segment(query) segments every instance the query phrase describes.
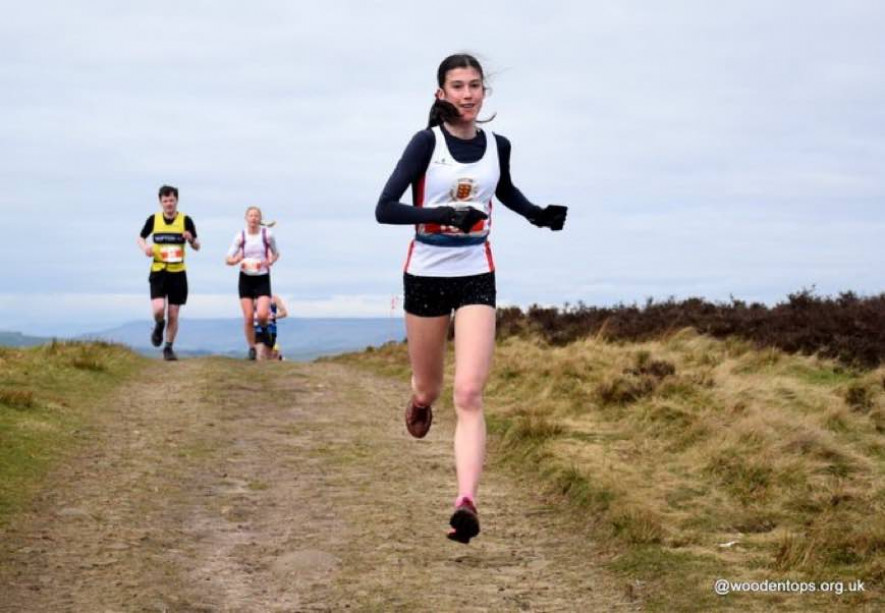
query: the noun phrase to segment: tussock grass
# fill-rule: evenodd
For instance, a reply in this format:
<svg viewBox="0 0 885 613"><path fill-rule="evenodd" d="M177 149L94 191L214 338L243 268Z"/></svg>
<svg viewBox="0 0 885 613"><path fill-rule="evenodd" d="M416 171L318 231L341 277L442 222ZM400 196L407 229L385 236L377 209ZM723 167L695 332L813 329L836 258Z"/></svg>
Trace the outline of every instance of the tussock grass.
<svg viewBox="0 0 885 613"><path fill-rule="evenodd" d="M15 409L28 409L34 407L34 393L30 390L8 389L0 389L0 405Z"/></svg>
<svg viewBox="0 0 885 613"><path fill-rule="evenodd" d="M806 580L863 580L880 587L885 576L885 468L882 435L885 424L885 367L861 372L815 357L791 355L772 348L755 350L750 342L735 339L715 340L687 329L644 343L606 342L598 337L555 347L527 334L499 340L495 366L487 388L486 409L495 447L491 457L523 473L535 475L549 496L568 502L605 551L619 551L612 566L644 582L643 597L654 610L709 610L712 582L720 576L736 581L787 578ZM390 345L372 353L344 358L382 372L408 377L408 361L404 345ZM882 602L877 588L831 600L804 600L799 609L846 610ZM731 595L727 602L748 608L783 605L778 595ZM655 564L641 562L639 551Z"/></svg>
<svg viewBox="0 0 885 613"><path fill-rule="evenodd" d="M98 407L100 398L133 372L142 359L123 347L105 343L54 342L46 345L24 349L0 347L0 526L8 520L9 514L21 508L27 502L49 467L60 458L82 437L88 433L88 413Z"/></svg>
<svg viewBox="0 0 885 613"><path fill-rule="evenodd" d="M850 383L845 391L844 397L846 402L851 409L864 413L867 413L874 408L877 391L871 384L860 381Z"/></svg>

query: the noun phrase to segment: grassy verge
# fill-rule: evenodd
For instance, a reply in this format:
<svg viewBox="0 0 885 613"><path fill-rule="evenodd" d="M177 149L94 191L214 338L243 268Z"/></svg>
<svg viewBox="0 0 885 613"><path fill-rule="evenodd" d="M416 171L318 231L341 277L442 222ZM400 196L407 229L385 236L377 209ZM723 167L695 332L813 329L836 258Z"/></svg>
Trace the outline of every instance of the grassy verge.
<svg viewBox="0 0 885 613"><path fill-rule="evenodd" d="M7 522L11 514L20 509L28 502L49 468L81 440L89 438L90 412L99 410L101 399L134 372L143 359L122 347L103 343L53 343L37 347L22 349L0 347L0 526Z"/></svg>
<svg viewBox="0 0 885 613"><path fill-rule="evenodd" d="M724 606L750 610L853 610L881 605L885 571L885 369L853 371L831 362L769 350L753 350L748 342L710 339L686 330L652 343L608 343L590 338L555 348L540 341L512 337L500 342L486 396L489 428L495 446L490 458L534 479L552 500L566 503L601 551L614 554L609 566L638 591L650 610L708 610ZM843 594L765 593L714 595L713 582L721 577L730 581L845 582ZM338 358L391 376L408 376L405 346L390 345L372 351ZM848 593L847 584L864 580L865 592Z"/></svg>

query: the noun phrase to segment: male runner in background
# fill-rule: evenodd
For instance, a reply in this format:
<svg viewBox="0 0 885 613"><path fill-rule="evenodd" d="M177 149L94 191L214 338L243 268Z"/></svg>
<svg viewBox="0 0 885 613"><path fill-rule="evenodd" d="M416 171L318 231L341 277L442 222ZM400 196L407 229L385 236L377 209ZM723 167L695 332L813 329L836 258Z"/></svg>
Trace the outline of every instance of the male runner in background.
<svg viewBox="0 0 885 613"><path fill-rule="evenodd" d="M164 327L166 332L166 344L163 350L164 360L178 360L172 346L177 332L180 306L187 302L188 289L185 265L185 242L197 251L201 248L193 220L177 210L178 200L178 189L164 184L159 191L159 202L162 210L148 218L136 242L146 256L152 258L151 271L149 277L151 300L155 326L151 336L151 344L157 348L162 344ZM153 234L152 243L148 243L146 239Z"/></svg>

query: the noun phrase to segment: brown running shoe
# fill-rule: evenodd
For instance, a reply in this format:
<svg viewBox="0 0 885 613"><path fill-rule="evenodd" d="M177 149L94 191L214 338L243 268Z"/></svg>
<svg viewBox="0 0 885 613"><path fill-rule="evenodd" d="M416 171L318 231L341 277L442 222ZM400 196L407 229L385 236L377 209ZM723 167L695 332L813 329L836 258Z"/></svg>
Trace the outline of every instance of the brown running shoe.
<svg viewBox="0 0 885 613"><path fill-rule="evenodd" d="M405 411L405 421L408 432L415 438L422 438L426 435L430 428L432 420L432 410L430 406L420 406L415 404L413 399L410 399Z"/></svg>

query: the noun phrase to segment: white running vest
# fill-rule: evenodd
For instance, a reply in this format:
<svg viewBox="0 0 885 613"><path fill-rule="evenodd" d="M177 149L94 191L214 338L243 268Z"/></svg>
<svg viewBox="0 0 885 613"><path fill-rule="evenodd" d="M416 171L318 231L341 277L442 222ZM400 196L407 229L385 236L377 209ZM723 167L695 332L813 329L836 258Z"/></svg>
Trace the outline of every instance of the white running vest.
<svg viewBox="0 0 885 613"><path fill-rule="evenodd" d="M250 234L247 228L235 235L227 255L233 257L241 252L244 258L240 266L240 270L249 276L265 275L269 273L269 268L261 263L268 259L271 253L276 254L277 250L275 239L269 228L263 226L257 234Z"/></svg>
<svg viewBox="0 0 885 613"><path fill-rule="evenodd" d="M489 219L478 222L467 235L456 228L434 224L420 224L416 226L416 237L410 244L404 272L414 275L438 277L454 277L481 274L495 271L490 244L487 239L491 227L493 198L500 178L500 166L496 139L491 131L486 131L486 149L482 158L474 163L461 163L455 160L448 149L444 135L438 125L432 128L435 139L435 146L425 175L419 183L415 201L416 206L428 207L449 206L457 207L470 206L486 213Z"/></svg>

